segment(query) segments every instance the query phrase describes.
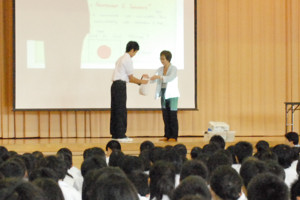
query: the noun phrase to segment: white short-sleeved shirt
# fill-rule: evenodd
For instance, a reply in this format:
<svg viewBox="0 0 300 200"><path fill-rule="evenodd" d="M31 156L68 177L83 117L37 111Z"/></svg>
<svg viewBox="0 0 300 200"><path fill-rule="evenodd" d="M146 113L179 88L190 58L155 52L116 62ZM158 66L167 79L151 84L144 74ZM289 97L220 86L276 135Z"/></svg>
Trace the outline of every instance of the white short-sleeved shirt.
<svg viewBox="0 0 300 200"><path fill-rule="evenodd" d="M126 53L118 59L115 65L115 68L112 79L114 81L118 80L122 80L128 82L129 82L129 75L133 74L133 64L131 56L127 53Z"/></svg>

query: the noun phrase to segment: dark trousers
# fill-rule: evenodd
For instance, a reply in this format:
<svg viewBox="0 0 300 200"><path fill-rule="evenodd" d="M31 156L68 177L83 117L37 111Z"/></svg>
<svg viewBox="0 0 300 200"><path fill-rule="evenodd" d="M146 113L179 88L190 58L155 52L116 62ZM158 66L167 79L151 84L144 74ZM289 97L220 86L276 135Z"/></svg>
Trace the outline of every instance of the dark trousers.
<svg viewBox="0 0 300 200"><path fill-rule="evenodd" d="M178 135L178 127L177 108L177 103L178 99L177 98L165 99L164 94L165 96L165 89L162 89L161 98L162 110L164 125L165 125L164 129L165 133L164 137L168 138L172 138L177 139Z"/></svg>
<svg viewBox="0 0 300 200"><path fill-rule="evenodd" d="M111 108L110 129L110 133L112 136L112 138L122 138L126 137L127 125L127 113L126 102L127 98L126 87L126 83L125 81L117 80L112 83L111 90Z"/></svg>

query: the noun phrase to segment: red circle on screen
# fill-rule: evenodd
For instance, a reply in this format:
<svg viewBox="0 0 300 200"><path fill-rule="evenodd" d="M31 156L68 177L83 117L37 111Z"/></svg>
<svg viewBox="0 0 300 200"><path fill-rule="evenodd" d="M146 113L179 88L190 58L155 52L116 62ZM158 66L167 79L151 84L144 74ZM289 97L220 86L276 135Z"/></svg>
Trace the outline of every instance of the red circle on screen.
<svg viewBox="0 0 300 200"><path fill-rule="evenodd" d="M98 56L103 59L106 59L110 57L111 55L111 48L105 45L103 45L99 47L98 50Z"/></svg>

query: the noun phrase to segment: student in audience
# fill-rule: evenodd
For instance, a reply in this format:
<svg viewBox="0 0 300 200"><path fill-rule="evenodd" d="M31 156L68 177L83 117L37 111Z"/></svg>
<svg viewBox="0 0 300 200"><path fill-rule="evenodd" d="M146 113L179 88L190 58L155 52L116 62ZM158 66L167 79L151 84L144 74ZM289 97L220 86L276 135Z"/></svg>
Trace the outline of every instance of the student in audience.
<svg viewBox="0 0 300 200"><path fill-rule="evenodd" d="M289 191L287 185L279 178L269 173L261 173L263 174L259 174L251 180L247 188L248 194L248 200L289 200Z"/></svg>
<svg viewBox="0 0 300 200"><path fill-rule="evenodd" d="M103 149L99 147L92 147L94 148L89 148L84 150L83 154L84 160L88 158L96 155L102 157L105 161L106 159L106 155Z"/></svg>
<svg viewBox="0 0 300 200"><path fill-rule="evenodd" d="M264 140L261 140L257 142L255 146L256 152L254 155L256 157L258 157L263 153L267 151L270 151L269 144L268 142Z"/></svg>
<svg viewBox="0 0 300 200"><path fill-rule="evenodd" d="M240 198L242 191L242 180L238 173L229 165L223 165L214 170L211 175L210 182L210 186L213 199L214 200L237 200Z"/></svg>
<svg viewBox="0 0 300 200"><path fill-rule="evenodd" d="M260 153L255 156L256 157L260 160L265 161L270 161L268 160L273 161L279 162L278 161L278 157L276 153L275 155L275 153L270 150L272 149L265 151Z"/></svg>
<svg viewBox="0 0 300 200"><path fill-rule="evenodd" d="M203 146L202 152L205 154L209 155L209 156L216 152L217 151L221 149L221 147L217 144L212 142L212 143L207 144Z"/></svg>
<svg viewBox="0 0 300 200"><path fill-rule="evenodd" d="M237 164L232 165L233 168L239 173L242 162L247 158L252 156L253 152L253 148L251 143L245 141L241 141L237 143L236 143L234 147L234 155L236 156Z"/></svg>
<svg viewBox="0 0 300 200"><path fill-rule="evenodd" d="M127 175L128 175L135 171L139 171L143 172L144 171L143 167L142 162L139 158L140 157L135 156L125 155L124 159L122 163L121 168L125 173Z"/></svg>
<svg viewBox="0 0 300 200"><path fill-rule="evenodd" d="M84 160L81 166L81 173L83 177L89 172L87 171L98 169L105 167L107 167L107 166L105 158L104 158L100 156L96 155L91 157L90 157Z"/></svg>
<svg viewBox="0 0 300 200"><path fill-rule="evenodd" d="M175 186L175 177L176 173L174 165L172 163L165 161L156 161L151 167L149 176L150 178L150 200L168 200L172 198L173 191Z"/></svg>
<svg viewBox="0 0 300 200"><path fill-rule="evenodd" d="M151 168L150 154L150 150L148 149L144 149L144 150L140 152L139 157L142 162L144 171L147 174L149 174L150 166Z"/></svg>
<svg viewBox="0 0 300 200"><path fill-rule="evenodd" d="M137 190L139 197L140 200L143 199L148 199L150 192L148 182L149 176L143 172L141 171L134 171L127 175L128 178L133 184Z"/></svg>
<svg viewBox="0 0 300 200"><path fill-rule="evenodd" d="M6 161L9 157L8 151L6 147L2 146L0 146L0 158L4 161Z"/></svg>
<svg viewBox="0 0 300 200"><path fill-rule="evenodd" d="M201 161L199 160L188 160L183 164L182 169L180 175L180 182L184 180L187 177L191 175L196 175L201 177L207 182L208 182L209 174L209 172L206 165Z"/></svg>
<svg viewBox="0 0 300 200"><path fill-rule="evenodd" d="M154 148L155 147L154 143L148 140L145 141L140 144L140 152L142 152L142 151L147 149L150 150Z"/></svg>
<svg viewBox="0 0 300 200"><path fill-rule="evenodd" d="M20 158L23 160L26 168L27 175L25 175L28 179L28 175L35 169L37 165L35 157L32 154L28 153L24 153Z"/></svg>
<svg viewBox="0 0 300 200"><path fill-rule="evenodd" d="M290 192L291 193L290 197L291 195L291 200L299 200L300 198L300 182L299 177L297 181L296 181L292 184Z"/></svg>
<svg viewBox="0 0 300 200"><path fill-rule="evenodd" d="M61 189L65 200L81 200L81 194L73 187L67 183L63 181L67 173L67 168L64 161L60 158L56 156L49 156L45 157L45 166L43 167L47 167L53 170L56 174L58 178L59 179L58 184Z"/></svg>
<svg viewBox="0 0 300 200"><path fill-rule="evenodd" d="M120 167L121 169L122 163L123 161L125 156L123 152L119 150L114 150L110 155L108 166L115 167Z"/></svg>
<svg viewBox="0 0 300 200"><path fill-rule="evenodd" d="M246 189L248 185L252 178L261 173L267 172L267 167L265 163L266 162L261 161L254 157L250 157L246 159L241 166L240 171L240 176L242 177L244 186L243 188L243 192L247 195L247 193Z"/></svg>
<svg viewBox="0 0 300 200"><path fill-rule="evenodd" d="M233 145L231 145L227 147L226 150L231 156L232 157L233 165L233 166L237 164L238 164L237 158L234 152L234 147L236 146ZM233 168L235 168L234 166Z"/></svg>
<svg viewBox="0 0 300 200"><path fill-rule="evenodd" d="M284 181L285 179L285 173L284 168L275 161L273 160L269 160L265 161L265 162L267 169L267 171L275 175Z"/></svg>
<svg viewBox="0 0 300 200"><path fill-rule="evenodd" d="M210 138L209 143L214 143L218 145L220 145L218 146L222 149L226 149L225 148L226 143L223 137L219 135L214 135Z"/></svg>
<svg viewBox="0 0 300 200"><path fill-rule="evenodd" d="M289 132L285 134L285 137L287 141L287 145L291 146L292 147L300 147L299 142L299 136L297 132Z"/></svg>
<svg viewBox="0 0 300 200"><path fill-rule="evenodd" d="M220 150L216 152L210 156L207 163L207 167L209 171L209 174L211 174L214 170L220 166L225 165L232 166L232 158L224 152L226 151L221 149Z"/></svg>
<svg viewBox="0 0 300 200"><path fill-rule="evenodd" d="M157 146L152 149L150 151L149 157L151 162L154 163L159 160L162 160L163 155L165 150L164 149L163 147L159 147Z"/></svg>
<svg viewBox="0 0 300 200"><path fill-rule="evenodd" d="M0 172L7 178L13 177L16 178L24 178L25 174L25 170L26 170L24 166L23 166L18 162L16 160L8 159L0 165Z"/></svg>
<svg viewBox="0 0 300 200"><path fill-rule="evenodd" d="M42 190L30 182L17 178L9 178L0 181L0 199L7 200L48 200Z"/></svg>
<svg viewBox="0 0 300 200"><path fill-rule="evenodd" d="M109 157L114 150L118 150L121 151L121 146L120 142L119 142L116 140L110 140L107 144L105 150L106 148L106 161L108 165L109 161Z"/></svg>
<svg viewBox="0 0 300 200"><path fill-rule="evenodd" d="M56 183L53 179L47 178L39 178L35 180L32 183L38 187L42 190L46 198L46 200L64 200L63 194L57 182Z"/></svg>
<svg viewBox="0 0 300 200"><path fill-rule="evenodd" d="M42 178L48 178L54 180L56 182L60 181L59 180L58 176L57 175L54 171L54 170L51 169L46 167L40 167L37 169L33 170L31 174L29 176L29 181L33 182L35 179Z"/></svg>
<svg viewBox="0 0 300 200"><path fill-rule="evenodd" d="M190 153L191 158L192 160L197 159L200 155L201 153L202 155L202 148L198 147L193 147Z"/></svg>
<svg viewBox="0 0 300 200"><path fill-rule="evenodd" d="M294 158L293 152L291 147L287 145L283 144L280 144L273 147L272 151L277 155L279 164L284 168L286 176L285 181L289 188L295 180L297 180L298 175L294 167L291 166L292 163Z"/></svg>
<svg viewBox="0 0 300 200"><path fill-rule="evenodd" d="M176 144L174 147L175 151L179 154L182 160L182 162L185 162L187 159L187 149L185 145L183 144Z"/></svg>
<svg viewBox="0 0 300 200"><path fill-rule="evenodd" d="M202 197L202 200L211 200L211 194L208 188L207 184L205 180L199 176L190 175L183 180L182 180L178 187L175 189L173 195L172 200L180 200L187 195L197 195Z"/></svg>

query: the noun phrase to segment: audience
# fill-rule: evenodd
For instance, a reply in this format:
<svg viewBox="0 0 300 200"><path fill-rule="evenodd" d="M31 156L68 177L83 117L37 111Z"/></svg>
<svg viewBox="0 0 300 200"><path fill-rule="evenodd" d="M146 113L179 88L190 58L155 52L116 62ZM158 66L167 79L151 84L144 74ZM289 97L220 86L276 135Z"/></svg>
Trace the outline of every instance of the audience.
<svg viewBox="0 0 300 200"><path fill-rule="evenodd" d="M293 132L285 135L287 139L292 138L289 145L281 144L271 147L267 141L263 140L258 141L255 146L255 155L251 143L244 141L229 146L225 149L226 144L222 136L214 135L204 147L197 146L193 147L190 153L190 157L187 157L188 151L184 144L178 144L174 146L168 145L162 147L156 146L150 141L145 141L140 144L140 150L137 156L127 155L122 152L120 142L113 140L108 142L105 148L106 152L100 147L86 148L83 153L83 160L80 170L73 165L72 152L69 148L62 148L57 151L56 155L44 156L42 152L38 151L21 155L14 151L9 151L4 147L0 147L0 199L20 200L24 199L29 200L33 199L40 200L116 200L225 200L258 200L262 199L283 200L289 199L296 200L300 199L300 183L298 175L300 173L299 148L294 146L299 143Z"/></svg>

